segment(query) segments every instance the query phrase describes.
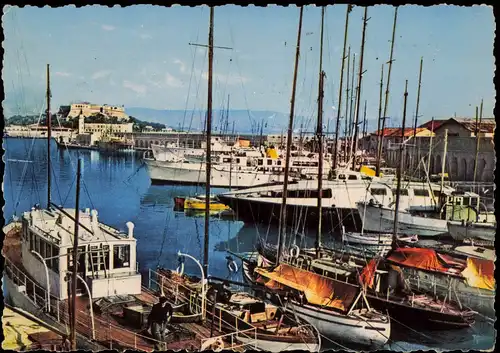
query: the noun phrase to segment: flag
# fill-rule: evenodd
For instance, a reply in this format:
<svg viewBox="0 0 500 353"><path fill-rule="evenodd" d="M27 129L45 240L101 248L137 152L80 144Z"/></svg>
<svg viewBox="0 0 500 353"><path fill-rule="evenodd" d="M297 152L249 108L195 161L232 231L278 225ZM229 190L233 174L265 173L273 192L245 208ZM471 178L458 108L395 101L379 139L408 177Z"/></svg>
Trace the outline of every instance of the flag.
<svg viewBox="0 0 500 353"><path fill-rule="evenodd" d="M354 5L350 4L348 4L348 9L347 10L349 14L352 10Z"/></svg>

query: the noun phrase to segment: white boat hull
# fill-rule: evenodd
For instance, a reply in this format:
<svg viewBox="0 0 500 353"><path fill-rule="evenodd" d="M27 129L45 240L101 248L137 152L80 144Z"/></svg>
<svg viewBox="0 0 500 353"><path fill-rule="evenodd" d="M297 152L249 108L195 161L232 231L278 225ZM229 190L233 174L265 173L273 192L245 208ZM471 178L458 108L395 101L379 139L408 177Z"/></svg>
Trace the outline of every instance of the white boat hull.
<svg viewBox="0 0 500 353"><path fill-rule="evenodd" d="M466 239L478 239L488 241L495 241L496 230L496 226L492 224L479 224L477 225L474 223L466 225L461 223L460 221L450 221L447 223L449 235L454 239L458 241L462 241Z"/></svg>
<svg viewBox="0 0 500 353"><path fill-rule="evenodd" d="M414 216L406 212L399 212L398 217L398 234L411 235L416 235L424 237L436 237L448 234L447 221L445 220L415 216ZM365 212L364 229L368 231L385 233L394 231L394 210L382 206L366 205L366 212L365 209L365 205L359 202L357 205L359 213Z"/></svg>
<svg viewBox="0 0 500 353"><path fill-rule="evenodd" d="M249 348L254 348L254 346L258 350L273 352L289 351L293 351L297 350L302 351L319 352L320 348L318 344L296 343L283 342L266 340L258 339L256 340L252 338L242 336L237 334L237 339L243 343L249 345Z"/></svg>
<svg viewBox="0 0 500 353"><path fill-rule="evenodd" d="M389 339L391 330L389 316L385 323L379 321L369 322L365 321L362 317L353 315L348 316L335 313L335 312L307 305L301 306L293 303L289 303L294 309L286 308L291 312L295 312L298 317L308 322L315 327L321 334L334 340L345 342L349 342L371 347L383 346ZM352 314L356 314L356 309Z"/></svg>
<svg viewBox="0 0 500 353"><path fill-rule="evenodd" d="M195 184L206 184L206 173L202 164L196 163L186 163L180 162L176 163L160 162L152 160L145 160L151 180L156 181L170 183ZM253 172L247 171L243 172L239 171L235 168L231 170L213 164L211 174L211 186L216 187L225 187L242 188L279 182L283 182L284 179L282 175L270 174L254 171Z"/></svg>

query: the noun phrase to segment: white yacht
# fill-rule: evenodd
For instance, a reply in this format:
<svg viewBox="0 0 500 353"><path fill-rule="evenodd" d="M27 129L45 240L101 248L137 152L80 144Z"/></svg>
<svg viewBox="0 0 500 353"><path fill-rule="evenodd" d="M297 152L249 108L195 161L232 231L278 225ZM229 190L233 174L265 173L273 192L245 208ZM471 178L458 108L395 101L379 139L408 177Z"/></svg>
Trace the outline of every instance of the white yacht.
<svg viewBox="0 0 500 353"><path fill-rule="evenodd" d="M213 157L210 186L215 187L244 188L253 186L280 183L284 182L285 159L278 156L277 150L268 149L266 153L262 152L259 156L242 150L232 154L220 154ZM170 162L153 159L145 158L146 163L152 183L206 184L206 163L202 161L195 161L184 158L174 162ZM319 161L316 154L305 155L296 154L290 158L290 181L302 178L317 178ZM326 162L323 178L328 175L329 166Z"/></svg>
<svg viewBox="0 0 500 353"><path fill-rule="evenodd" d="M347 170L336 170L329 176L328 180L323 180L322 207L322 217L323 229L327 231L337 229L340 224L350 227L360 228L364 212L357 209L356 202L374 200L383 204L390 204L395 198L396 183L392 178L388 179L368 176L366 174L345 169ZM227 205L236 212L239 217L252 222L259 221L267 223L279 220L282 197L282 185L266 185L239 190L218 195L219 200ZM318 225L317 200L317 180L312 180L302 180L289 184L288 188L286 205L287 221L299 227L304 223L309 226ZM434 195L439 189L439 185L417 182L406 182L402 191L401 204L419 210L435 210L438 201Z"/></svg>

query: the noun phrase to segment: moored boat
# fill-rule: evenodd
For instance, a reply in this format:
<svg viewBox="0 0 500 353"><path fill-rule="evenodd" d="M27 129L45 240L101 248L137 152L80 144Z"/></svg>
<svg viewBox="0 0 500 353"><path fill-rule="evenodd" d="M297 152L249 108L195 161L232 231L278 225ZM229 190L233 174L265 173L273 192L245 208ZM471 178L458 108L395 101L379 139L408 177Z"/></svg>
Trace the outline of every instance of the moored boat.
<svg viewBox="0 0 500 353"><path fill-rule="evenodd" d="M496 223L478 222L452 221L447 221L447 228L449 233L452 238L458 241L462 241L466 239L477 239L487 241L493 241L495 240L497 225L496 227Z"/></svg>

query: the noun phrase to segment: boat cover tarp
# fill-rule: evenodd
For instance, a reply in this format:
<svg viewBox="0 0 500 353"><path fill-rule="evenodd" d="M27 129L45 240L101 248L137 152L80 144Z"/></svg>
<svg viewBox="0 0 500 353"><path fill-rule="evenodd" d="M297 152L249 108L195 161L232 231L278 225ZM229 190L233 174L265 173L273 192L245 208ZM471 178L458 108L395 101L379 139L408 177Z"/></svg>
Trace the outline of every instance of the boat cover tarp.
<svg viewBox="0 0 500 353"><path fill-rule="evenodd" d="M468 285L472 287L490 290L495 290L494 266L494 262L490 260L475 258L467 258L467 268L461 273L465 278Z"/></svg>
<svg viewBox="0 0 500 353"><path fill-rule="evenodd" d="M359 289L352 285L337 281L331 279L312 272L293 267L286 264L281 264L272 271L261 268L256 268L255 272L261 276L268 279L265 283L265 286L271 289L283 289L283 287L291 288L304 293L307 301L311 304L335 308L343 311L347 311L359 293Z"/></svg>
<svg viewBox="0 0 500 353"><path fill-rule="evenodd" d="M391 262L399 264L403 266L410 267L431 271L448 272L448 268L443 265L439 259L435 251L431 249L423 248L399 248L390 253L390 255L386 258Z"/></svg>

